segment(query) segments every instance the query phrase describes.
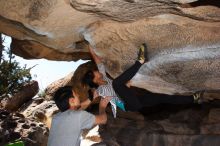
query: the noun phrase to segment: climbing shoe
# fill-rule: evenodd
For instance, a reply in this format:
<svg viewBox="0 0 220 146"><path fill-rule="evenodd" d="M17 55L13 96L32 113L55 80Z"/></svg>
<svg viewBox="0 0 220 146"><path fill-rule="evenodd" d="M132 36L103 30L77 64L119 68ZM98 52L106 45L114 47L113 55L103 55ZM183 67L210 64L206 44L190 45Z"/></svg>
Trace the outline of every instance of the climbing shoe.
<svg viewBox="0 0 220 146"><path fill-rule="evenodd" d="M204 94L204 91L200 91L196 92L194 95L193 93L194 103L201 104L204 102L208 102L204 99L204 95L203 97Z"/></svg>
<svg viewBox="0 0 220 146"><path fill-rule="evenodd" d="M148 44L144 43L140 46L138 56L138 60L144 60L144 62L148 61L147 52L147 45Z"/></svg>

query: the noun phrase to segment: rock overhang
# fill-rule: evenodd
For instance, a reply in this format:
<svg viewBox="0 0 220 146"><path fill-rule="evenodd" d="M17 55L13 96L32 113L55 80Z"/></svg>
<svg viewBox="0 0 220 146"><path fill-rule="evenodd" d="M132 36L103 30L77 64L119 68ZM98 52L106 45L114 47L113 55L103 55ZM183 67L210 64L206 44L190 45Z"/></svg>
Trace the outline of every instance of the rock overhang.
<svg viewBox="0 0 220 146"><path fill-rule="evenodd" d="M13 37L12 46L14 53L29 59L34 58L44 58L54 60L67 60L90 59L90 57L85 40L89 41L94 47L97 54L102 57L108 73L113 77L117 76L133 64L137 56L137 48L141 43L146 42L149 47L149 54L150 62L144 65L133 79L131 83L135 86L147 89L154 92L173 94L177 93L182 94L190 93L200 90L219 90L220 86L218 67L220 63L219 49L220 39L220 10L218 5L214 3L206 4L198 3L202 1L177 1L179 0L146 1L138 0L134 1L112 0L99 1L75 0L67 1L47 0L43 2L38 0L33 1L23 0L19 2L11 0L9 1L1 1L0 22L0 28L1 32Z"/></svg>

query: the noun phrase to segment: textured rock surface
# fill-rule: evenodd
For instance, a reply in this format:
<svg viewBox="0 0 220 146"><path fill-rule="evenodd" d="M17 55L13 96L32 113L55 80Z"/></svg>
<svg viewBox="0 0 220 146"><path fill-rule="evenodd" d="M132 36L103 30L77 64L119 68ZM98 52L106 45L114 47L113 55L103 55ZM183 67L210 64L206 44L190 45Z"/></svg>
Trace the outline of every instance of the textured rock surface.
<svg viewBox="0 0 220 146"><path fill-rule="evenodd" d="M149 54L150 62L145 64L131 82L135 86L147 89L154 92L173 94L177 93L184 94L201 90L219 90L220 86L219 69L220 51L220 6L218 0L205 1L201 0L162 0L158 1L146 0L104 0L100 1L96 0L47 0L43 1L37 0L20 0L19 2L14 0L0 0L0 31L14 38L12 42L13 52L26 58L45 58L55 60L67 60L90 59L87 48L84 42L86 38L95 48L96 53L102 57L108 72L112 77L116 77L130 66L134 61L137 56L137 48L141 43L146 42L149 47Z"/></svg>
<svg viewBox="0 0 220 146"><path fill-rule="evenodd" d="M17 93L11 97L10 98L6 98L1 101L4 109L5 109L12 112L16 111L24 104L29 101L38 93L39 89L38 82L36 81L30 81L32 82L28 83L22 87L22 89Z"/></svg>
<svg viewBox="0 0 220 146"><path fill-rule="evenodd" d="M22 114L18 113L16 113L12 114L4 110L0 109L0 144L1 146L4 145L10 141L11 142L17 139L21 139L25 144L25 146L46 146L49 132L47 127L42 123L34 121L34 119L29 119L25 118Z"/></svg>
<svg viewBox="0 0 220 146"><path fill-rule="evenodd" d="M77 60L80 55L82 57L84 53L83 48L81 50L79 46L83 46L82 37L79 32L83 30L87 25L96 21L96 17L91 15L74 10L68 3L63 0L62 1L54 0L47 0L43 1L37 0L22 0L18 2L14 0L6 1L1 0L0 3L1 10L0 13L1 17L0 30L1 31L13 37L18 40L13 40L13 45L14 51L18 54L27 58L45 58L57 60ZM81 53L72 53L76 45L79 50L77 52ZM17 47L20 50L16 50Z"/></svg>
<svg viewBox="0 0 220 146"><path fill-rule="evenodd" d="M26 118L30 118L35 119L35 120L46 124L47 127L50 127L52 117L57 111L58 113L58 109L55 104L54 101L48 101L41 97L36 97L38 98L35 98L20 109L19 112L23 114Z"/></svg>
<svg viewBox="0 0 220 146"><path fill-rule="evenodd" d="M209 104L204 105L200 106L179 106L177 107L168 105L145 109L145 120L141 119L137 120L137 119L134 120L132 115L128 112L127 118L121 117L120 113L118 117L119 118L115 119L110 115L108 117L108 122L106 126L101 127L100 132L103 139L103 144L97 144L95 145L118 146L125 146L129 145L134 146L162 146L166 145L191 146L218 146L220 141L219 136L219 128L220 119L215 115L219 114L219 110L220 106L219 101L217 103L216 101Z"/></svg>
<svg viewBox="0 0 220 146"><path fill-rule="evenodd" d="M133 85L147 89L155 92L174 93L185 93L193 91L206 89L209 90L219 90L219 47L218 43L220 39L220 29L213 26L213 23L208 24L205 22L197 22L186 18L182 18L178 16L171 16L166 15L148 20L139 20L140 22L129 23L125 24L115 25L110 22L101 23L95 27L96 31L93 35L91 31L91 33L94 43L100 45L95 51L101 56L102 56L109 73L114 77L115 77L134 63L136 55L138 43L147 42L149 47L149 55L150 61L143 66L133 80ZM108 26L108 32L104 33L100 33ZM103 34L102 40L98 39L97 31L99 35ZM124 42L124 44L119 47L117 42ZM152 25L160 20L160 24ZM111 49L104 47L108 45ZM135 30L139 28L139 31Z"/></svg>

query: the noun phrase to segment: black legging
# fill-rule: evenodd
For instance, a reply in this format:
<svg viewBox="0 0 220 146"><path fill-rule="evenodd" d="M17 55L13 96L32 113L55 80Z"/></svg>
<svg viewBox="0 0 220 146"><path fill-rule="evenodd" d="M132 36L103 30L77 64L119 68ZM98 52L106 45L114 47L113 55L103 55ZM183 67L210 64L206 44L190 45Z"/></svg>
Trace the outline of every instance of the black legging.
<svg viewBox="0 0 220 146"><path fill-rule="evenodd" d="M141 66L142 64L138 61L137 60L133 66L132 66L118 77L117 78L113 80L113 87L115 91L119 96L124 101L126 110L131 111L137 111L144 107L148 106L152 106L157 105L162 103L177 104L190 104L194 102L194 100L193 96L182 96L172 95L160 94L149 92L143 96L136 96L134 92L128 87L126 85L127 82L132 79L132 78L137 72Z"/></svg>

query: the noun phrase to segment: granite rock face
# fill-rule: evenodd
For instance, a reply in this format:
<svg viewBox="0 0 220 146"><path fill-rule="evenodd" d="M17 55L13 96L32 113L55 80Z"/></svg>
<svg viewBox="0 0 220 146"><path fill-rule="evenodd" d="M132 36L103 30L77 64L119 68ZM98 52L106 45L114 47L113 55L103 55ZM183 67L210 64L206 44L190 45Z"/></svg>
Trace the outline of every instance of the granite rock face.
<svg viewBox="0 0 220 146"><path fill-rule="evenodd" d="M220 64L220 6L218 0L212 0L208 1L200 0L162 0L158 1L146 0L104 0L100 1L96 0L46 0L42 1L38 0L22 0L18 1L12 0L0 0L0 31L12 37L13 37L12 46L14 53L25 58L45 58L53 60L69 60L90 59L85 39L94 47L96 53L102 58L109 74L114 78L119 75L135 62L137 56L138 46L145 41L148 45L149 62L144 64L136 76L132 79L132 85L149 90L153 92L172 94L186 94L201 90L207 90L211 91L219 90L220 86L219 70Z"/></svg>

